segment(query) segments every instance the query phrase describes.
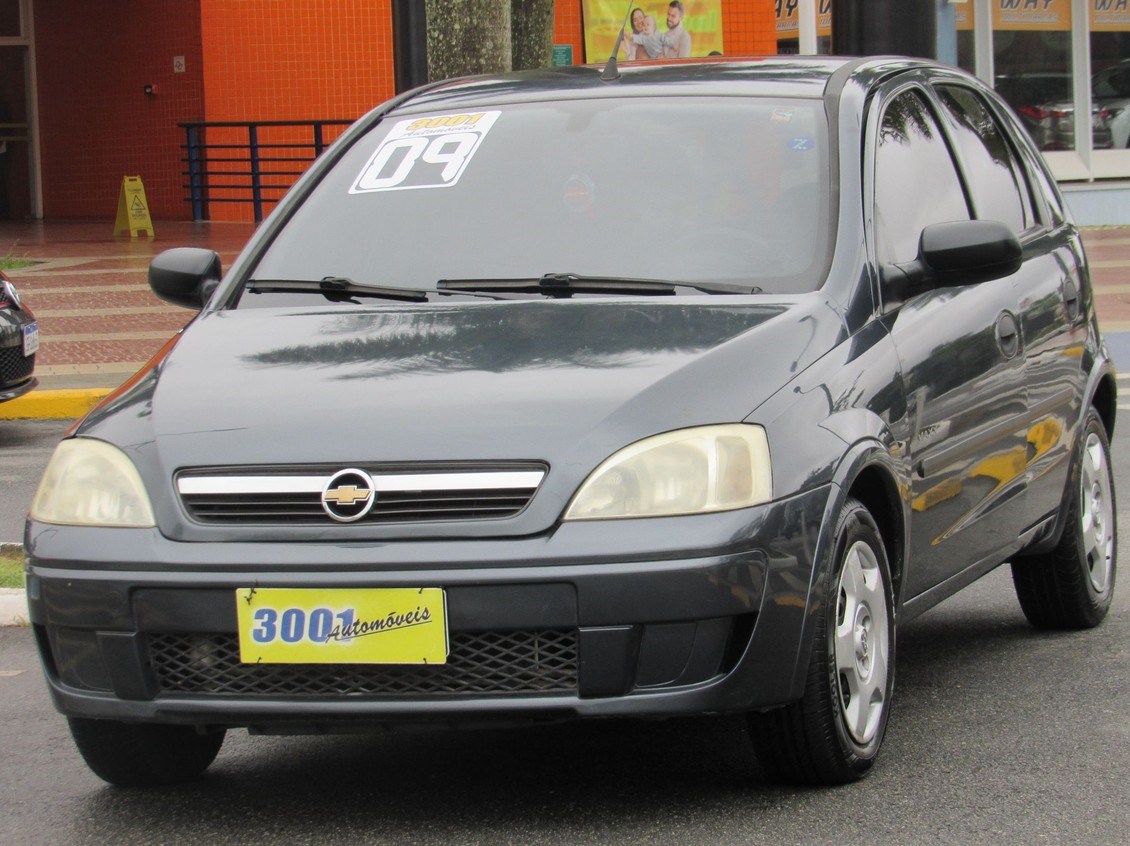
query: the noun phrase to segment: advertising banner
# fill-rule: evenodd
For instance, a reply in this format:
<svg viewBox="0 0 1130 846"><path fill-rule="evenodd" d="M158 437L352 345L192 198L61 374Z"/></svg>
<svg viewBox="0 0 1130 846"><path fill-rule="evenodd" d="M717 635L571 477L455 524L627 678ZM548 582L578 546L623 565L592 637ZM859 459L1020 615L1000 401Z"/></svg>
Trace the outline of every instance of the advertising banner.
<svg viewBox="0 0 1130 846"><path fill-rule="evenodd" d="M1092 32L1130 32L1130 0L1089 0L1090 27Z"/></svg>
<svg viewBox="0 0 1130 846"><path fill-rule="evenodd" d="M956 27L957 31L971 31L975 29L974 10L971 2L965 2L954 7Z"/></svg>
<svg viewBox="0 0 1130 846"><path fill-rule="evenodd" d="M799 0L776 0L776 28L778 40L798 39L799 35L799 15L798 8ZM831 37L831 20L832 0L817 0L816 10L817 14L817 37Z"/></svg>
<svg viewBox="0 0 1130 846"><path fill-rule="evenodd" d="M993 16L993 28L999 30L1024 31L1069 31L1071 27L1071 0L993 0L992 8Z"/></svg>
<svg viewBox="0 0 1130 846"><path fill-rule="evenodd" d="M635 61L692 56L700 57L724 52L721 0L680 0L674 4L666 0L638 0L629 3L622 0L582 0L585 52L585 61L597 64L608 59L620 30L626 19L625 37L618 55L619 61Z"/></svg>

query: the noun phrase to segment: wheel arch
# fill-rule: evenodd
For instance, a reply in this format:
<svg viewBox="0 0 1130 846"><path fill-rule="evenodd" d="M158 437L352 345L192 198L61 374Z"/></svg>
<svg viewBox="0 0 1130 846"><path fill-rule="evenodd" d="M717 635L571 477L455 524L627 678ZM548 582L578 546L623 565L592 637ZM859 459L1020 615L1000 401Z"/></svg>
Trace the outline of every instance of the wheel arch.
<svg viewBox="0 0 1130 846"><path fill-rule="evenodd" d="M906 521L899 492L899 485L892 472L880 462L873 462L861 467L847 491L847 497L856 499L864 505L876 522L886 553L893 583L893 593L897 600L901 595L902 578L905 570L906 538Z"/></svg>
<svg viewBox="0 0 1130 846"><path fill-rule="evenodd" d="M1098 377L1091 393L1089 405L1093 405L1102 421L1107 434L1108 440L1113 438L1117 405L1117 386L1115 377L1111 369L1105 368Z"/></svg>
<svg viewBox="0 0 1130 846"><path fill-rule="evenodd" d="M791 688L798 698L803 693L815 628L816 609L820 602L820 589L834 564L831 559L835 544L835 530L840 513L850 498L858 499L868 510L878 526L890 567L895 605L893 612L897 617L908 542L908 525L906 499L902 494L906 482L900 481L900 466L887 447L880 440L868 438L857 442L846 452L835 472L832 487L824 512L808 594L807 609Z"/></svg>

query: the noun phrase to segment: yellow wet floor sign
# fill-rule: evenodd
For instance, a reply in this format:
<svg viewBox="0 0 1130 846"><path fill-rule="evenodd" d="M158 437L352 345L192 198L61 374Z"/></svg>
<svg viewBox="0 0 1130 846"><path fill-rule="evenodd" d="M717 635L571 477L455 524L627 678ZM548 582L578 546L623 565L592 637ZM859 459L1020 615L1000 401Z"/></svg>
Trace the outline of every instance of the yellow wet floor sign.
<svg viewBox="0 0 1130 846"><path fill-rule="evenodd" d="M132 238L137 236L142 232L146 232L151 238L155 235L147 204L143 183L139 176L124 176L119 197L114 235L127 232Z"/></svg>

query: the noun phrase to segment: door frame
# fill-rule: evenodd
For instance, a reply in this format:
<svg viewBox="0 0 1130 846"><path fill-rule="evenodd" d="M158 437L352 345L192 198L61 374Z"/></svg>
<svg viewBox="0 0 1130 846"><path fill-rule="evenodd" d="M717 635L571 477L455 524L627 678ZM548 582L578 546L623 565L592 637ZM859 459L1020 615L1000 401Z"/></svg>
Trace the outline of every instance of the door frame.
<svg viewBox="0 0 1130 846"><path fill-rule="evenodd" d="M31 218L41 219L43 215L43 205L41 167L40 132L38 108L38 92L32 7L32 0L16 0L20 13L20 34L15 36L0 36L0 48L10 47L24 50L24 61L27 111L29 160L28 165Z"/></svg>

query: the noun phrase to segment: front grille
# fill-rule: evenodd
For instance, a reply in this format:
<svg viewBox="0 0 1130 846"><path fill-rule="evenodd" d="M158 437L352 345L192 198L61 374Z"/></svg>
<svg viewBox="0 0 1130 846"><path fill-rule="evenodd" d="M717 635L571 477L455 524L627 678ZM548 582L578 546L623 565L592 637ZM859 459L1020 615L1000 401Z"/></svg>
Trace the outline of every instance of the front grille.
<svg viewBox="0 0 1130 846"><path fill-rule="evenodd" d="M242 664L236 634L154 634L149 637L150 661L156 675L160 693L170 695L247 696L275 698L329 699L344 696L378 699L422 696L571 694L577 692L577 630L560 630L451 633L447 664L426 666L372 665Z"/></svg>
<svg viewBox="0 0 1130 846"><path fill-rule="evenodd" d="M21 344L13 347L0 348L0 387L17 384L26 380L32 375L34 368L35 355L24 356Z"/></svg>
<svg viewBox="0 0 1130 846"><path fill-rule="evenodd" d="M512 517L525 509L547 471L544 465L538 464L461 467L384 467L362 468L372 476L373 504L361 518L341 520L363 524L476 520ZM335 522L324 502L325 491L341 468L309 467L184 471L177 476L177 485L184 507L193 520L207 524L240 525L326 524Z"/></svg>

